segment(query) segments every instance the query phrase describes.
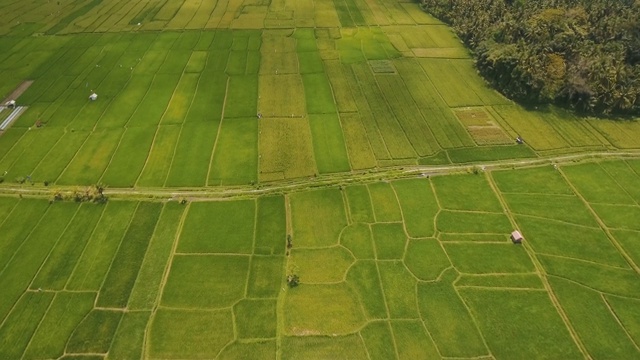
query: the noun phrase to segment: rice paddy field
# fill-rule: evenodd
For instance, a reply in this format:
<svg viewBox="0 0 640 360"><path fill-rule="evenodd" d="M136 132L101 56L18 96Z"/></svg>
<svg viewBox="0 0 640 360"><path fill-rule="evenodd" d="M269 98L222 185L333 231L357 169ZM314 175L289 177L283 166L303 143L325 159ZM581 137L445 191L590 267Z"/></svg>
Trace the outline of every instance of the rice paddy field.
<svg viewBox="0 0 640 360"><path fill-rule="evenodd" d="M420 9L416 2L393 0L216 0L58 0L0 0L0 101L16 100L16 109L0 107L0 359L390 359L636 358L640 357L640 120L585 118L551 106L528 110L491 89L476 73L471 56L447 26ZM57 194L77 193L99 184L110 199L103 203L60 200ZM514 245L508 236L516 229L523 233L523 244ZM299 276L299 286L287 286L292 275Z"/></svg>
<svg viewBox="0 0 640 360"><path fill-rule="evenodd" d="M638 120L579 119L575 115L553 108L527 111L488 87L476 73L469 54L446 26L419 9L416 4L391 0L357 1L286 2L155 0L137 2L109 0L40 2L0 0L1 97L16 99L23 111L0 135L0 165L5 183L29 178L33 182L67 186L103 183L113 187L207 187L268 182L407 165L440 164L541 157L560 154L638 149ZM517 147L514 139L520 135L526 143ZM32 81L19 92L10 94L27 81ZM97 101L88 100L91 93L99 95ZM0 120L12 113L5 109Z"/></svg>
<svg viewBox="0 0 640 360"><path fill-rule="evenodd" d="M638 160L580 163L557 167L547 166L396 180L213 201L140 201L112 199L105 204L58 202L26 197L0 197L0 233L4 234L0 256L0 356L4 359L212 359L359 359L490 358L635 358L639 356L640 330L640 230L638 226L640 166ZM522 245L513 244L508 236L513 229L520 229L525 239ZM287 287L286 277L299 275L299 286Z"/></svg>

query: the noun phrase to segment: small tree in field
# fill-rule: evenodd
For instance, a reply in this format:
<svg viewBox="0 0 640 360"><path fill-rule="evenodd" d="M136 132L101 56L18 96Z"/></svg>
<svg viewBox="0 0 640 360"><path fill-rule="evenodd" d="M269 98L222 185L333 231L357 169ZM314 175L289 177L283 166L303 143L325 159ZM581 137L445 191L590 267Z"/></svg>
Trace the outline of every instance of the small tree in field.
<svg viewBox="0 0 640 360"><path fill-rule="evenodd" d="M296 274L291 274L287 276L287 282L290 288L297 287L299 284L299 276Z"/></svg>

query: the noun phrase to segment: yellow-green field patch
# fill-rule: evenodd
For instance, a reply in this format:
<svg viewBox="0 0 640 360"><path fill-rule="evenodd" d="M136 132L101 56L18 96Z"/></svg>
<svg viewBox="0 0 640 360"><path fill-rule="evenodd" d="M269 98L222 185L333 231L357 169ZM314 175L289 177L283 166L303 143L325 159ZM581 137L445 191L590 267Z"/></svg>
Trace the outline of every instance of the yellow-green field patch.
<svg viewBox="0 0 640 360"><path fill-rule="evenodd" d="M260 157L259 161L260 173L260 179L264 181L292 178L306 176L312 176L317 173L315 162L311 131L307 119L297 118L290 119L284 118L264 118L259 121L259 149Z"/></svg>

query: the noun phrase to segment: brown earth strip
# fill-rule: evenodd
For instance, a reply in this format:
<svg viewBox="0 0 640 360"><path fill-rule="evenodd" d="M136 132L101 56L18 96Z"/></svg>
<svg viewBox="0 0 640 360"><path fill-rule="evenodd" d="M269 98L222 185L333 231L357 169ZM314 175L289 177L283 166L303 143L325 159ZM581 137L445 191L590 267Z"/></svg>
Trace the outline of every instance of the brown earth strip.
<svg viewBox="0 0 640 360"><path fill-rule="evenodd" d="M26 91L31 85L34 81L32 80L29 80L22 82L18 87L4 99L1 103L3 105L10 101L10 100L14 100L16 99Z"/></svg>

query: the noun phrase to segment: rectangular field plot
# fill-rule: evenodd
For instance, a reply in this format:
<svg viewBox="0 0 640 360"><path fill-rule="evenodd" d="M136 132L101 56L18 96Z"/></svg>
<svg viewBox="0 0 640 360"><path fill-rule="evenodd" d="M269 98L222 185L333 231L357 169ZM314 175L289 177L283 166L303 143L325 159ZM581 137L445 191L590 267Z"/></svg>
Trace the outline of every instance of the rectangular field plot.
<svg viewBox="0 0 640 360"><path fill-rule="evenodd" d="M589 354L595 358L608 356L619 357L625 357L633 353L639 354L638 349L629 337L610 307L601 294L581 285L563 279L552 277L550 281L554 291L575 330L579 335Z"/></svg>
<svg viewBox="0 0 640 360"><path fill-rule="evenodd" d="M448 149L447 154L452 163L465 163L483 161L494 161L514 159L534 158L538 155L529 147L520 145L506 146L497 145L499 146L489 146L465 148Z"/></svg>
<svg viewBox="0 0 640 360"><path fill-rule="evenodd" d="M446 102L449 107L474 106L483 105L484 103L480 97L470 87L467 81L460 81L460 75L457 71L453 60L443 59L419 59L420 64L440 94ZM479 77L473 79L469 79L469 82L474 80L481 81ZM464 61L462 60L454 60L456 61Z"/></svg>
<svg viewBox="0 0 640 360"><path fill-rule="evenodd" d="M161 203L140 203L124 236L103 283L100 290L96 304L103 307L125 308L136 280L148 246L154 231L162 209Z"/></svg>
<svg viewBox="0 0 640 360"><path fill-rule="evenodd" d="M227 89L227 95L225 103L224 118L251 117L255 117L258 112L258 102L259 100L258 95L259 87L258 75L236 75L229 78ZM260 86L262 86L262 82L260 82Z"/></svg>
<svg viewBox="0 0 640 360"><path fill-rule="evenodd" d="M448 106L442 98L431 81L425 74L417 61L406 59L399 59L394 62L397 69L414 101L434 136L439 146L443 148L450 148L462 146L470 146L474 144L468 133L457 118L454 116Z"/></svg>
<svg viewBox="0 0 640 360"><path fill-rule="evenodd" d="M436 201L431 185L429 181L416 179L414 180L404 180L396 181L392 183L401 207L406 230L409 236L416 238L433 236L435 231L434 226L434 218L440 209Z"/></svg>
<svg viewBox="0 0 640 360"><path fill-rule="evenodd" d="M73 218L67 225L65 231L49 254L46 261L42 265L31 284L31 288L36 289L63 290L73 271L76 263L81 255L104 209L102 206L96 206L93 204L84 204L78 208Z"/></svg>
<svg viewBox="0 0 640 360"><path fill-rule="evenodd" d="M601 121L601 119L590 119L586 121L594 128L608 141L613 145L619 148L625 149L628 148L636 148L640 147L640 142L636 135L640 128L640 121L636 120L611 120Z"/></svg>
<svg viewBox="0 0 640 360"><path fill-rule="evenodd" d="M597 163L589 163L580 165L566 166L561 168L562 173L566 176L568 180L587 201L595 203L622 204L632 205L636 203L630 196L617 182L614 178L610 175Z"/></svg>
<svg viewBox="0 0 640 360"><path fill-rule="evenodd" d="M290 310L284 314L284 330L286 335L297 335L300 339L309 338L311 336L299 336L312 334L317 335L328 335L332 334L341 335L352 333L364 325L364 315L361 307L350 288L344 283L337 283L333 284L309 284L294 291L286 292L285 307ZM317 310L311 314L306 315L305 310L309 305Z"/></svg>
<svg viewBox="0 0 640 360"><path fill-rule="evenodd" d="M245 184L257 181L258 177L258 121L255 117L249 118L229 119L222 122L212 158L208 180L208 185L229 184Z"/></svg>
<svg viewBox="0 0 640 360"><path fill-rule="evenodd" d="M637 204L640 204L640 188L634 185L640 181L640 171L634 170L632 166L633 162L631 161L609 161L605 162L601 162L600 165L609 175L615 179L619 186L620 186L634 199Z"/></svg>
<svg viewBox="0 0 640 360"><path fill-rule="evenodd" d="M158 304L158 300L159 294L162 288L162 283L166 267L178 235L178 230L186 208L181 204L177 202L170 202L165 204L161 214L155 231L151 240L130 297L128 304L128 308L132 310L150 310Z"/></svg>
<svg viewBox="0 0 640 360"><path fill-rule="evenodd" d="M443 177L434 177L432 181L441 207L444 209L455 210L501 212L502 208L486 177L482 174L478 175L454 175Z"/></svg>
<svg viewBox="0 0 640 360"><path fill-rule="evenodd" d="M523 138L524 142L536 150L549 150L569 147L569 145L559 132L553 127L550 120L538 113L527 111L520 107L515 105L496 105L492 107L501 119L519 135Z"/></svg>
<svg viewBox="0 0 640 360"><path fill-rule="evenodd" d="M11 150L7 152L0 162L0 167L7 171L4 175L4 179L10 179L32 175L34 170L42 161L42 160L49 152L61 139L64 135L64 132L57 128L50 128L46 129L40 129L27 132ZM42 181L47 179L32 178L36 181Z"/></svg>
<svg viewBox="0 0 640 360"><path fill-rule="evenodd" d="M254 254L262 254L266 255L277 254L283 254L285 249L286 227L286 213L284 196L270 196L268 197L260 197L257 201L257 206Z"/></svg>
<svg viewBox="0 0 640 360"><path fill-rule="evenodd" d="M197 90L185 119L185 123L204 121L210 121L215 122L222 118L222 111L226 93L228 78L225 74L221 74L213 72L206 72L202 74L198 83Z"/></svg>
<svg viewBox="0 0 640 360"><path fill-rule="evenodd" d="M290 204L292 211L293 241L297 246L308 247L322 247L331 246L337 244L339 240L339 235L343 227L347 226L347 222L344 204L341 192L336 189L327 189L325 190L319 190L303 193L298 193L290 195Z"/></svg>
<svg viewBox="0 0 640 360"><path fill-rule="evenodd" d="M314 115L314 114L309 116L309 123L311 132L314 151L314 155L319 173L345 172L350 170L349 161L343 135L343 131L340 125L340 121L335 114Z"/></svg>
<svg viewBox="0 0 640 360"><path fill-rule="evenodd" d="M561 173L551 166L543 166L539 167L519 169L507 171L495 171L490 174L494 180L500 191L508 193L544 194L573 195L573 191L567 183Z"/></svg>
<svg viewBox="0 0 640 360"><path fill-rule="evenodd" d="M111 130L99 130L91 134L79 150L56 182L60 184L79 184L88 185L97 183L108 164L123 134L123 130L119 129Z"/></svg>
<svg viewBox="0 0 640 360"><path fill-rule="evenodd" d="M38 325L48 309L54 297L55 293L26 293L16 304L12 312L5 320L5 322L0 329L0 354L9 358L20 358L29 343L30 337L24 336L26 334L32 335L36 330Z"/></svg>
<svg viewBox="0 0 640 360"><path fill-rule="evenodd" d="M451 243L445 243L444 248L454 266L460 273L486 274L497 273L495 274L508 273L531 273L535 271L534 266L528 255L526 250L522 247L514 246L510 244ZM500 259L500 261L495 261L495 259Z"/></svg>
<svg viewBox="0 0 640 360"><path fill-rule="evenodd" d="M596 220L584 203L578 197L572 196L542 195L523 194L507 194L503 195L506 202L511 209L512 213L526 215L554 220L592 227L598 227Z"/></svg>
<svg viewBox="0 0 640 360"><path fill-rule="evenodd" d="M72 290L77 290L98 291L108 270L113 258L130 223L137 206L137 202L109 202L103 212L81 256L78 260L71 276L66 284L66 288Z"/></svg>
<svg viewBox="0 0 640 360"><path fill-rule="evenodd" d="M396 195L390 184L386 183L376 183L368 185L369 192L374 210L375 218L377 222L397 222L402 221L402 217L401 210L398 203Z"/></svg>
<svg viewBox="0 0 640 360"><path fill-rule="evenodd" d="M346 187L345 192L349 210L351 222L358 222L371 223L375 222L374 214L370 196L367 187L362 185L355 185Z"/></svg>
<svg viewBox="0 0 640 360"><path fill-rule="evenodd" d="M537 257L548 274L566 279L604 293L639 299L640 297L640 289L636 286L638 279L637 273L633 269L607 266L591 262L554 256L538 255Z"/></svg>
<svg viewBox="0 0 640 360"><path fill-rule="evenodd" d="M450 211L444 210L439 212L436 218L436 229L443 233L466 234L507 234L512 231L510 222L504 214L496 213L471 212L461 211Z"/></svg>
<svg viewBox="0 0 640 360"><path fill-rule="evenodd" d="M364 109L370 109L370 118L363 119L372 124L378 131L383 140L382 147L386 146L392 158L397 159L416 157L416 153L409 140L405 132L387 103L383 91L378 87L378 83L367 65L362 65L358 64L352 66L354 74L362 92L361 98L357 100L359 110L362 105ZM374 152L377 146L373 146Z"/></svg>
<svg viewBox="0 0 640 360"><path fill-rule="evenodd" d="M37 330L33 335L32 339L24 354L24 358L55 358L63 355L65 351L65 345L76 327L81 321L90 311L93 305L95 298L95 293L67 293L63 292L57 294Z"/></svg>
<svg viewBox="0 0 640 360"><path fill-rule="evenodd" d="M244 201L225 201L197 203L190 205L188 213L183 226L177 251L187 253L223 253L248 254L252 253L254 235L255 201L251 200ZM209 223L213 226L201 227L201 223ZM228 218L226 214L234 214L234 218Z"/></svg>
<svg viewBox="0 0 640 360"><path fill-rule="evenodd" d="M175 152L175 148L179 138L181 129L179 125L158 126L153 142L142 171L136 183L137 186L164 186L172 161Z"/></svg>
<svg viewBox="0 0 640 360"><path fill-rule="evenodd" d="M344 280L348 269L354 263L355 259L349 251L342 247L338 246L319 249L304 249L292 248L290 254L290 261L297 265L297 272L304 283L311 284L334 283Z"/></svg>
<svg viewBox="0 0 640 360"><path fill-rule="evenodd" d="M397 76L376 76L376 80L383 93L385 98L389 105L391 110L395 116L411 144L419 156L427 156L432 154L439 150L438 144L426 121L422 116L418 107L412 100L411 95L402 79Z"/></svg>
<svg viewBox="0 0 640 360"><path fill-rule="evenodd" d="M467 307L451 284L453 278L458 274L451 270L444 274L440 281L427 283L420 283L417 288L417 298L420 314L439 351L443 356L456 357L472 357L486 355L488 352L481 334L478 330Z"/></svg>
<svg viewBox="0 0 640 360"><path fill-rule="evenodd" d="M179 74L157 74L145 96L139 104L135 113L133 113L127 125L131 127L136 126L151 126L159 124L164 113L171 99L180 78Z"/></svg>
<svg viewBox="0 0 640 360"><path fill-rule="evenodd" d="M126 129L123 135L119 145L101 179L102 183L115 187L133 187L147 159L155 134L155 128L137 127Z"/></svg>
<svg viewBox="0 0 640 360"><path fill-rule="evenodd" d="M194 309L212 309L229 307L244 297L249 270L249 256L226 255L198 255L194 256L182 255L177 255L173 259L161 301L163 305L175 308Z"/></svg>
<svg viewBox="0 0 640 360"><path fill-rule="evenodd" d="M233 315L230 309L214 311L190 310L160 309L152 319L147 338L147 353L154 358L177 358L181 357L194 358L213 358L222 351L225 346L234 339Z"/></svg>
<svg viewBox="0 0 640 360"><path fill-rule="evenodd" d="M258 108L260 113L266 117L302 117L306 112L306 105L304 95L305 93L301 75L261 75L259 78L259 90L260 96L258 102Z"/></svg>
<svg viewBox="0 0 640 360"><path fill-rule="evenodd" d="M482 332L489 348L494 356L509 358L516 356L545 356L551 358L577 359L583 357L554 306L545 292L539 291L519 291L460 289L460 295L468 305ZM521 331L527 334L526 338L511 335ZM521 311L525 307L530 311Z"/></svg>
<svg viewBox="0 0 640 360"><path fill-rule="evenodd" d="M344 136L345 145L349 156L351 167L356 170L371 168L377 166L376 157L361 118L358 113L340 113L340 119L341 125Z"/></svg>
<svg viewBox="0 0 640 360"><path fill-rule="evenodd" d="M283 118L264 118L259 120L259 151L260 155L259 166L260 172L259 177L261 181L295 178L305 176L313 176L317 172L311 133L308 119L295 118L291 119Z"/></svg>
<svg viewBox="0 0 640 360"><path fill-rule="evenodd" d="M625 230L633 230L640 231L640 225L637 220L640 218L640 207L638 206L615 205L609 204L593 204L592 207L599 217L607 227Z"/></svg>
<svg viewBox="0 0 640 360"><path fill-rule="evenodd" d="M161 124L165 125L168 124L178 124L183 122L190 107L200 79L200 74L196 73L184 73L176 87L166 110L162 117Z"/></svg>
<svg viewBox="0 0 640 360"><path fill-rule="evenodd" d="M205 184L219 125L217 122L203 122L183 125L178 142L175 149L171 166L166 182L165 186L204 186Z"/></svg>

